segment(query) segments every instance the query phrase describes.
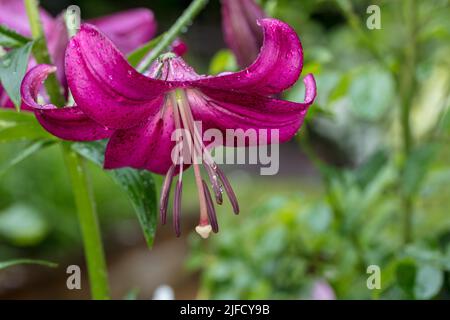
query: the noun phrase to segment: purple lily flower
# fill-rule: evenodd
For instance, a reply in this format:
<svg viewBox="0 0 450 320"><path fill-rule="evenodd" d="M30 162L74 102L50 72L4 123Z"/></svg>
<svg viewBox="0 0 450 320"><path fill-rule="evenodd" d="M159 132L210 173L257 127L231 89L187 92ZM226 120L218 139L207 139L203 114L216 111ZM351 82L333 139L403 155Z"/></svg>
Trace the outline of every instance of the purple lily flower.
<svg viewBox="0 0 450 320"><path fill-rule="evenodd" d="M222 188L227 194L235 213L239 213L239 207L234 193L228 180L212 158L209 149L210 141L205 141L202 132L212 127L225 133L227 129L278 129L280 142L287 141L293 137L302 125L306 112L316 97L316 85L313 75L307 75L304 79L306 88L304 104L279 100L273 97L293 85L298 79L302 71L303 55L300 41L294 30L287 24L275 19L264 19L259 21L264 33L264 44L258 57L252 65L240 72L211 76L199 75L179 57L170 54L158 59L145 74L137 72L108 38L92 25L82 25L80 32L71 40L66 52L66 73L68 84L77 106L56 109L53 105L41 106L36 101L41 85L48 74L55 71L54 67L42 65L36 67L27 74L22 84L22 95L24 104L34 109L41 124L51 133L63 139L76 141L109 138L104 164L105 170L129 166L138 169L144 169L166 176L161 195L160 209L161 221L165 224L170 190L174 177L178 174L174 199L174 224L176 235L180 236L180 220L183 171L192 164L195 174L200 206L200 222L195 231L205 238L213 231L219 231L213 201L207 184L202 178L197 158L203 157L203 165L218 204L222 204ZM177 129L183 129L189 132L188 145L193 145L192 162L185 158L182 150L173 158L173 149L186 147L185 141L178 134L173 141L173 132ZM198 127L194 121L202 121L202 128ZM265 142L252 141L257 144Z"/></svg>
<svg viewBox="0 0 450 320"><path fill-rule="evenodd" d="M152 11L143 8L141 9L133 9L90 20L88 22L95 25L112 39L117 46L123 53L127 53L152 39L156 35L157 24ZM58 68L58 77L65 86L66 82L64 74L64 58L67 45L69 41L64 20L62 15L54 18L41 7L40 14L48 44L50 54L54 63ZM25 36L31 36L28 19L24 5L23 0L0 0L0 24L4 25L12 29ZM0 107L13 107L6 94L0 90ZM34 66L36 62L30 61L30 67Z"/></svg>
<svg viewBox="0 0 450 320"><path fill-rule="evenodd" d="M240 66L245 67L249 65L254 61L258 54L263 41L263 34L257 24L257 21L266 17L266 15L262 8L253 0L222 0L222 26L226 43L235 55Z"/></svg>

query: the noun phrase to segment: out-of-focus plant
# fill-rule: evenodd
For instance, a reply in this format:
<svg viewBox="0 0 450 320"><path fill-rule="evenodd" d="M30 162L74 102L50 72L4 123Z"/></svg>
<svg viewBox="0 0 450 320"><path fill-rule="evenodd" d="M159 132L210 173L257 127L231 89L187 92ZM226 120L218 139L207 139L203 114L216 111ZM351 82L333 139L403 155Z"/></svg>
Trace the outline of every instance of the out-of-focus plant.
<svg viewBox="0 0 450 320"><path fill-rule="evenodd" d="M315 281L327 281L335 291L337 298L382 298L419 299L444 298L449 296L450 247L449 186L448 154L450 90L449 1L377 1L381 11L381 29L369 30L366 25L368 1L312 1L268 0L263 3L270 14L285 20L297 27L304 44L314 50L308 51L306 69L317 74L319 100L309 115L308 130L299 136L299 144L320 173L324 190L323 198L312 197L307 192L286 198L275 197L254 208L241 227L221 238L214 239L209 246L194 244L194 253L190 262L193 268L204 268L202 296L216 298L313 298ZM381 289L370 290L366 285L369 265L378 265L381 271ZM301 88L294 88L288 92L288 98L294 100L303 95ZM331 152L324 152L320 146L324 141ZM222 55L225 66L227 56ZM213 67L220 65L216 60Z"/></svg>

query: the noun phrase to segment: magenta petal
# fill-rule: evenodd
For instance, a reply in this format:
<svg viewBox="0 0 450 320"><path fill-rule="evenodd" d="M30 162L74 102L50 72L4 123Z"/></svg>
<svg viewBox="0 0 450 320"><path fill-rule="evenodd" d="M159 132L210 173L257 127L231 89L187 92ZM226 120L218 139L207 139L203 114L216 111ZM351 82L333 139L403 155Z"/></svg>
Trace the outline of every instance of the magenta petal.
<svg viewBox="0 0 450 320"><path fill-rule="evenodd" d="M137 72L126 60L120 51L114 46L112 42L94 27L90 25L84 24L78 34L71 40L66 52L66 74L69 87L78 106L90 117L99 123L108 127L122 129L133 127L154 115L159 110L164 94L171 88L169 83L149 78Z"/></svg>
<svg viewBox="0 0 450 320"><path fill-rule="evenodd" d="M123 53L127 53L133 50L152 39L156 33L157 25L154 15L152 11L144 8L139 8L116 13L111 15L89 20L88 23L95 25L111 39L114 43Z"/></svg>
<svg viewBox="0 0 450 320"><path fill-rule="evenodd" d="M161 174L165 174L173 163L171 156L172 150L174 149L175 143L171 138L175 129L172 110L168 107L163 118L156 117L144 125L126 130L117 130L110 139L105 156L105 169L113 169L127 166L139 169L146 169L155 173Z"/></svg>
<svg viewBox="0 0 450 320"><path fill-rule="evenodd" d="M275 129L279 130L279 142L284 142L290 140L296 133L302 124L307 111L309 107L314 101L316 94L316 85L313 75L307 75L304 80L306 88L304 103L296 103L262 96L245 94L232 94L225 91L213 89L202 89L201 92L193 90L188 93L189 98L194 118L202 121L203 129L215 128L220 130L225 133L227 129L243 129L241 130L253 129L257 130L264 129L270 130ZM268 140L263 142L271 143L271 136L269 130L268 135ZM258 139L252 143L245 142L251 144L261 143Z"/></svg>
<svg viewBox="0 0 450 320"><path fill-rule="evenodd" d="M98 140L110 137L113 132L89 119L77 106L72 107L58 108L52 105L41 105L36 102L38 94L41 88L42 84L50 73L55 72L55 67L47 65L38 65L30 70L26 75L22 83L21 88L22 99L25 107L34 111L38 120L44 128L52 134L64 140L83 141L87 141Z"/></svg>
<svg viewBox="0 0 450 320"><path fill-rule="evenodd" d="M264 44L258 57L253 64L243 71L201 79L192 84L199 87L205 87L224 90L232 90L263 95L276 94L292 86L298 79L301 73L303 64L303 53L300 41L295 31L287 24L281 21L274 19L264 19L257 22L263 27L264 35Z"/></svg>

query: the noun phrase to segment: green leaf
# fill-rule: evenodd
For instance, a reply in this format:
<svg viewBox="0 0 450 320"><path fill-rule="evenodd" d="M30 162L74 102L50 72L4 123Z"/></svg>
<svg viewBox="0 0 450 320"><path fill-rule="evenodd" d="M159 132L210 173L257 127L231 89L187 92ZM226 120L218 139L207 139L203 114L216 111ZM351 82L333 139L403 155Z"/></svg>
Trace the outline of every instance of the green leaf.
<svg viewBox="0 0 450 320"><path fill-rule="evenodd" d="M23 46L13 49L4 55L0 60L0 79L3 86L18 110L20 107L21 101L20 86L25 75L28 65L29 59L34 42L29 42Z"/></svg>
<svg viewBox="0 0 450 320"><path fill-rule="evenodd" d="M32 112L19 112L10 109L0 108L0 143L24 140L56 140L56 138L43 129Z"/></svg>
<svg viewBox="0 0 450 320"><path fill-rule="evenodd" d="M139 63L151 50L155 48L164 35L164 33L156 38L153 39L135 50L128 55L127 58L128 62L134 67L137 67Z"/></svg>
<svg viewBox="0 0 450 320"><path fill-rule="evenodd" d="M352 104L351 105L352 111L355 115L364 120L373 121L380 120L381 118L393 103L394 91L394 81L390 73L376 66L372 66L361 69L353 78L349 88L349 92Z"/></svg>
<svg viewBox="0 0 450 320"><path fill-rule="evenodd" d="M6 161L6 163L0 164L0 176L13 167L30 156L41 150L46 147L54 143L54 141L38 140L40 141L33 142L26 147L27 148L22 149L16 154L11 158Z"/></svg>
<svg viewBox="0 0 450 320"><path fill-rule="evenodd" d="M351 73L347 73L343 75L342 74L341 78L335 88L331 90L328 100L330 102L334 102L347 95L352 78L352 74Z"/></svg>
<svg viewBox="0 0 450 320"><path fill-rule="evenodd" d="M113 179L127 194L137 215L147 243L150 248L153 244L154 238L156 231L157 215L156 194L156 190L152 174L144 170L136 170L128 168L112 170L107 171ZM105 148L104 142L91 142L89 143L73 143L72 148L82 156L103 168Z"/></svg>
<svg viewBox="0 0 450 320"><path fill-rule="evenodd" d="M444 282L444 278L442 270L430 265L423 265L419 267L416 276L414 291L415 298L420 299L430 299L438 294Z"/></svg>
<svg viewBox="0 0 450 320"><path fill-rule="evenodd" d="M13 266L27 264L36 265L47 266L45 267L55 268L59 265L58 264L53 262L43 260L27 259L15 259L17 260L12 260L0 262L0 270L8 268Z"/></svg>
<svg viewBox="0 0 450 320"><path fill-rule="evenodd" d="M209 74L215 75L226 71L236 71L238 68L237 62L235 57L233 53L229 50L224 49L217 52L212 59L209 68Z"/></svg>
<svg viewBox="0 0 450 320"><path fill-rule="evenodd" d="M425 177L429 166L436 152L437 147L433 144L427 144L419 147L412 151L407 161L403 175L402 188L404 193L408 195L412 195L416 193Z"/></svg>
<svg viewBox="0 0 450 320"><path fill-rule="evenodd" d="M399 287L403 289L408 295L412 296L414 293L415 280L417 271L416 263L415 263L414 259L406 258L398 262L396 270L396 276Z"/></svg>
<svg viewBox="0 0 450 320"><path fill-rule="evenodd" d="M32 40L26 37L25 37L11 29L5 26L0 24L0 46L2 46L8 48L14 48L22 46L26 44Z"/></svg>
<svg viewBox="0 0 450 320"><path fill-rule="evenodd" d="M364 188L370 183L385 165L388 159L387 155L385 151L380 150L372 155L362 166L358 167L355 171L355 175L358 182L361 187Z"/></svg>

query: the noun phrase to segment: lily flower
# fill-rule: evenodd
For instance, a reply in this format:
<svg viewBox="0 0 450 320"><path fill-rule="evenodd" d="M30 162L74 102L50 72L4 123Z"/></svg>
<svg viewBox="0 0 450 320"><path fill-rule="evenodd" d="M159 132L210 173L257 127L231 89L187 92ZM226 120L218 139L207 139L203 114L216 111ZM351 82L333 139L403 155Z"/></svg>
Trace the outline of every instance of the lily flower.
<svg viewBox="0 0 450 320"><path fill-rule="evenodd" d="M90 20L88 22L95 25L107 35L123 53L128 53L152 39L156 35L157 24L152 11L142 8L137 8ZM64 62L65 50L69 41L65 23L62 14L54 19L45 9L40 8L40 14L51 57L54 65L58 66L58 76L61 82L65 85L64 68ZM31 36L31 32L27 15L23 0L0 0L0 24L4 25L9 28L25 36ZM0 90L0 107L13 107L6 94ZM30 67L36 64L34 61L30 61Z"/></svg>
<svg viewBox="0 0 450 320"><path fill-rule="evenodd" d="M211 231L218 232L217 219L209 185L211 185L216 203L222 204L222 189L227 194L235 214L239 214L239 206L229 181L213 159L208 148L210 141L204 141L203 130L214 128L225 134L227 129L278 129L280 142L289 141L301 127L307 111L316 97L316 85L313 75L307 75L304 79L306 89L304 103L298 103L280 100L273 97L291 86L298 80L302 70L303 54L300 41L294 30L283 22L273 19L264 19L259 21L264 33L264 42L259 55L252 65L239 72L210 76L199 75L179 56L168 54L157 60L144 75L136 71L112 42L94 26L86 24L82 25L80 32L72 38L66 52L66 77L77 106L62 108L39 105L36 100L42 82L49 73L55 71L54 67L41 65L31 70L24 79L21 90L24 104L35 109L39 122L51 133L65 140L93 140L109 137L104 164L105 169L128 167L143 169L166 176L161 193L160 208L161 223L165 224L171 186L177 174L173 208L175 234L180 235L180 221L183 171L192 164L194 170L200 207L200 218L196 231L204 238L208 237ZM193 146L192 159L184 158L185 145ZM176 134L176 140L172 138L177 129L189 132L186 137ZM207 182L202 178L199 158L203 158L202 164L207 177ZM196 125L195 121L201 121L202 129ZM254 145L265 142L253 141ZM235 142L228 146L237 146Z"/></svg>
<svg viewBox="0 0 450 320"><path fill-rule="evenodd" d="M251 64L257 56L263 41L263 34L257 24L257 21L266 17L266 15L262 8L253 0L222 0L222 26L226 43L233 52L240 66L245 67Z"/></svg>

